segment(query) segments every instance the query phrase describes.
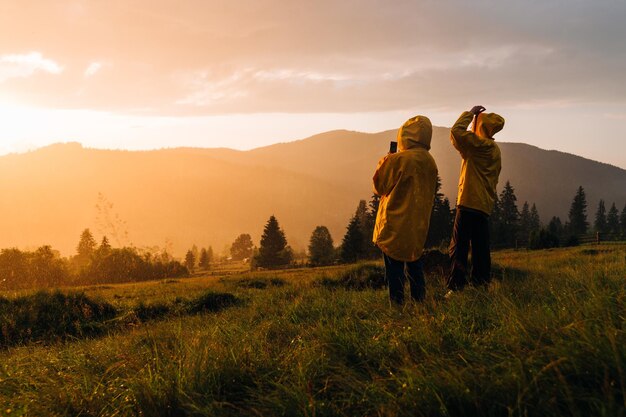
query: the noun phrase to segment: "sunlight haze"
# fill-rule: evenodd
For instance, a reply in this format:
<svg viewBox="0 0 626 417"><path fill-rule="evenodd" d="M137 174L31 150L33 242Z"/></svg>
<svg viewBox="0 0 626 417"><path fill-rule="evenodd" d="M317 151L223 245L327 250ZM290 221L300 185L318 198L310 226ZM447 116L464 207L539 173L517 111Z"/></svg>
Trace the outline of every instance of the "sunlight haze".
<svg viewBox="0 0 626 417"><path fill-rule="evenodd" d="M610 1L508 3L487 1L467 2L346 2L246 1L125 2L49 1L0 2L0 153L20 152L57 142L77 141L89 147L123 149L153 149L186 146L246 149L302 138L334 128L373 132L396 128L407 118L417 113L429 115L435 124L449 127L461 111L479 103L506 116L507 127L497 140L527 143L549 149L557 149L626 168L626 143L617 139L626 115L626 88L625 3Z"/></svg>

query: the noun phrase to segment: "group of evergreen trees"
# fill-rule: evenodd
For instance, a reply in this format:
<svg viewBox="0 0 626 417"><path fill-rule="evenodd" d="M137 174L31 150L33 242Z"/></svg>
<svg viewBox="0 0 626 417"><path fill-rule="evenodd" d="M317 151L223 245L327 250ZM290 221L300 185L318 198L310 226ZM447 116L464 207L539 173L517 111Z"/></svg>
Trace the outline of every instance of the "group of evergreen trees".
<svg viewBox="0 0 626 417"><path fill-rule="evenodd" d="M518 211L516 198L513 187L508 181L498 197L490 219L492 246L497 248L516 247L528 247L532 249L577 245L581 237L590 232L599 233L602 240L611 240L626 239L626 204L620 214L614 202L607 213L603 199L599 201L594 224L592 229L587 217L587 202L584 188L580 186L574 196L569 209L567 222L563 223L559 217L555 216L551 219L547 226L542 225L535 203L529 209L529 204L525 202L521 212Z"/></svg>
<svg viewBox="0 0 626 417"><path fill-rule="evenodd" d="M214 260L213 248L199 250L195 245L186 253L184 265L174 260L165 252L155 254L148 252L141 253L135 248L112 248L106 235L98 245L88 228L81 235L75 256L65 259L46 245L33 252L8 249L0 250L0 288L46 287L73 284L135 281L187 275L197 268L206 270ZM542 225L536 205L525 202L519 212L514 187L507 181L500 194L496 196L495 206L489 220L492 248L518 247L545 248L578 244L579 237L591 231L587 218L587 203L584 188L579 187L572 201L566 223L555 215L546 226ZM327 227L320 225L312 232L308 248L309 265L316 266L355 262L359 260L380 258L380 250L371 242L380 200L375 194L369 202L361 200L349 221L340 246L336 248L332 237ZM258 250L254 245L250 234L240 234L230 247L231 259L239 261L249 259L253 268L284 268L293 263L294 255L276 218L272 215L265 226ZM438 178L426 247L443 247L449 243L454 220L454 212L448 199L440 193L441 184ZM599 233L603 239L626 239L626 204L620 214L614 202L607 212L604 200L599 200L592 231Z"/></svg>
<svg viewBox="0 0 626 417"><path fill-rule="evenodd" d="M534 203L530 207L528 202L524 202L521 213L518 208L514 187L507 181L501 193L497 195L492 213L489 219L491 243L492 247L499 248L508 248L528 245L532 235L540 230L542 226L537 208Z"/></svg>
<svg viewBox="0 0 626 417"><path fill-rule="evenodd" d="M196 245L193 245L192 248L187 251L184 260L184 265L188 270L189 272L193 272L198 268L201 270L208 270L210 266L214 261L214 255L212 247L210 245L207 250L207 248L203 248L199 251Z"/></svg>

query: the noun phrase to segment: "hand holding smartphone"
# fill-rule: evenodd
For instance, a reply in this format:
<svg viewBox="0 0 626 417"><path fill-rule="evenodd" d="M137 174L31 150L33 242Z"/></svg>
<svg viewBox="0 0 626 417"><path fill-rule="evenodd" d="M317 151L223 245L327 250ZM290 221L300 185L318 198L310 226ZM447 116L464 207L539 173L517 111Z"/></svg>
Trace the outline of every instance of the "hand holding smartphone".
<svg viewBox="0 0 626 417"><path fill-rule="evenodd" d="M395 141L391 141L390 144L389 153L396 153L397 151L397 144L399 144Z"/></svg>

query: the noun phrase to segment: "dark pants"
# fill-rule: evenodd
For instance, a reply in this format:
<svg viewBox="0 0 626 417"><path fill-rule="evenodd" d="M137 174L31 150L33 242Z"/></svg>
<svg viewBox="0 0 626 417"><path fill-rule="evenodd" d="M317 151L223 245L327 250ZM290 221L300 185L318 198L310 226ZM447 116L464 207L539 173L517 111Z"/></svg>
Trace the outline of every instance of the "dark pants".
<svg viewBox="0 0 626 417"><path fill-rule="evenodd" d="M448 288L452 290L459 290L469 283L476 285L486 284L490 282L491 265L489 235L488 216L479 212L466 210L462 208L457 208L449 251L452 264L451 274L448 280ZM471 279L468 283L468 254L471 243L472 264Z"/></svg>
<svg viewBox="0 0 626 417"><path fill-rule="evenodd" d="M412 299L419 302L424 301L425 297L425 283L421 259L411 262L405 262L396 260L383 253L385 265L385 276L388 283L390 299L393 303L400 304L404 303L404 291L405 277L407 277L410 284L411 295Z"/></svg>

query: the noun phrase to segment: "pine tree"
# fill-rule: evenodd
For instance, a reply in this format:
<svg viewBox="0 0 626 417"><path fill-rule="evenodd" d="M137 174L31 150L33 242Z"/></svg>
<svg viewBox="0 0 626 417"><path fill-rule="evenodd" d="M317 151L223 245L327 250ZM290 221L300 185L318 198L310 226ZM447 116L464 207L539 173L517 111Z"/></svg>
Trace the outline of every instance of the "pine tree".
<svg viewBox="0 0 626 417"><path fill-rule="evenodd" d="M185 267L190 271L188 272L193 272L193 271L195 267L195 261L196 261L192 250L188 250L186 254L184 263Z"/></svg>
<svg viewBox="0 0 626 417"><path fill-rule="evenodd" d="M204 270L210 269L209 268L209 259L207 250L203 247L200 253L199 263L199 267Z"/></svg>
<svg viewBox="0 0 626 417"><path fill-rule="evenodd" d="M365 241L365 257L369 259L373 259L380 258L381 254L380 249L376 246L372 240L373 235L380 202L380 198L377 194L373 194L371 199L368 204L367 216L366 223L364 239Z"/></svg>
<svg viewBox="0 0 626 417"><path fill-rule="evenodd" d="M105 236L104 235L99 248L100 252L101 251L107 252L111 250L111 246L107 237Z"/></svg>
<svg viewBox="0 0 626 417"><path fill-rule="evenodd" d="M231 256L233 260L241 260L252 257L253 252L253 247L254 247L251 236L248 234L240 234L235 240L231 246L230 251Z"/></svg>
<svg viewBox="0 0 626 417"><path fill-rule="evenodd" d="M500 209L501 223L500 225L504 244L509 247L515 246L516 241L519 228L519 212L516 203L517 199L515 195L514 190L509 181L507 181L503 190L500 195Z"/></svg>
<svg viewBox="0 0 626 417"><path fill-rule="evenodd" d="M562 238L564 234L564 228L561 221L559 217L555 216L554 215L548 225L548 231L553 234L560 238Z"/></svg>
<svg viewBox="0 0 626 417"><path fill-rule="evenodd" d="M607 233L607 221L605 205L604 200L600 199L598 204L598 208L596 212L594 224L594 228L596 232L603 234Z"/></svg>
<svg viewBox="0 0 626 417"><path fill-rule="evenodd" d="M194 269L196 265L199 259L199 251L197 246L195 245L197 244L193 244L191 250L194 256L194 260L196 263L195 265L194 263Z"/></svg>
<svg viewBox="0 0 626 417"><path fill-rule="evenodd" d="M620 232L619 213L614 202L612 204L608 212L607 219L607 233L611 234L613 239L616 239Z"/></svg>
<svg viewBox="0 0 626 417"><path fill-rule="evenodd" d="M77 248L77 254L75 258L75 263L79 268L83 268L88 265L96 251L97 244L92 234L88 228L82 232Z"/></svg>
<svg viewBox="0 0 626 417"><path fill-rule="evenodd" d="M530 230L533 231L539 231L542 227L542 225L538 211L535 204L533 203L530 213Z"/></svg>
<svg viewBox="0 0 626 417"><path fill-rule="evenodd" d="M328 229L324 226L317 226L311 236L308 249L309 251L309 261L311 265L316 266L329 265L333 263L335 259L335 251L331 235Z"/></svg>
<svg viewBox="0 0 626 417"><path fill-rule="evenodd" d="M372 222L372 216L365 200L360 200L356 210L355 215L357 217L360 230L363 238L362 251L359 258L364 259L371 258L378 250L372 241L373 231L374 231L375 219Z"/></svg>
<svg viewBox="0 0 626 417"><path fill-rule="evenodd" d="M380 198L377 194L373 194L369 203L369 215L372 220L372 223L375 223L377 216L380 203Z"/></svg>
<svg viewBox="0 0 626 417"><path fill-rule="evenodd" d="M500 201L498 195L496 195L492 212L489 218L489 226L491 242L492 246L496 247L500 247L504 245L504 237L502 231L502 217L501 206Z"/></svg>
<svg viewBox="0 0 626 417"><path fill-rule="evenodd" d="M586 197L583 187L580 186L572 202L569 212L569 233L574 236L584 234L587 232L588 226L586 210L587 206Z"/></svg>
<svg viewBox="0 0 626 417"><path fill-rule="evenodd" d="M621 212L620 217L620 225L622 238L626 238L626 203L625 205Z"/></svg>
<svg viewBox="0 0 626 417"><path fill-rule="evenodd" d="M265 268L278 268L287 266L292 260L292 253L291 248L287 245L287 241L283 232L280 227L276 218L272 215L269 219L265 227L260 243L259 251L255 261L257 266Z"/></svg>
<svg viewBox="0 0 626 417"><path fill-rule="evenodd" d="M530 225L531 221L531 217L529 205L527 201L525 201L519 218L519 238L521 244L528 244L529 234L530 236L531 230Z"/></svg>
<svg viewBox="0 0 626 417"><path fill-rule="evenodd" d="M438 175L436 183L436 187L433 206L432 208L429 228L426 243L426 247L440 246L444 242L450 239L453 220L450 208L450 201L440 192L441 186L441 181Z"/></svg>
<svg viewBox="0 0 626 417"><path fill-rule="evenodd" d="M207 250L207 255L209 264L211 264L214 260L214 252L212 246L209 246Z"/></svg>
<svg viewBox="0 0 626 417"><path fill-rule="evenodd" d="M351 219L347 227L347 231L343 239L341 247L341 260L345 263L353 263L360 259L361 259L363 251L363 237L361 229L359 225L358 217L355 214Z"/></svg>
<svg viewBox="0 0 626 417"><path fill-rule="evenodd" d="M98 248L95 252L94 254L96 258L100 258L101 259L105 257L106 255L110 254L111 250L112 249L108 239L106 236L104 236Z"/></svg>

